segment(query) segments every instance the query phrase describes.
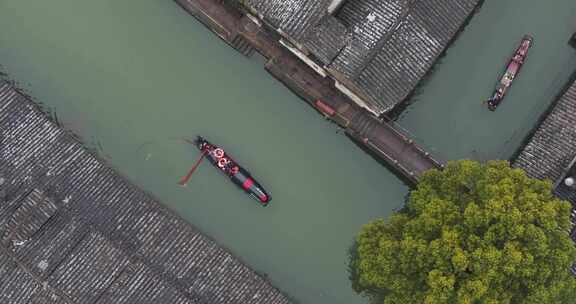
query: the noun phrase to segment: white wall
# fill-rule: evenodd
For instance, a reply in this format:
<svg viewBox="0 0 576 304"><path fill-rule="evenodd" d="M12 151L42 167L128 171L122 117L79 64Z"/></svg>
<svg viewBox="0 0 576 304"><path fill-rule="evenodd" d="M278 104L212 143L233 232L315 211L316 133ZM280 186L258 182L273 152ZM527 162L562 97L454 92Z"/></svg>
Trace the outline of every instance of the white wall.
<svg viewBox="0 0 576 304"><path fill-rule="evenodd" d="M328 8L328 12L329 14L333 14L346 0L332 0L332 1Z"/></svg>

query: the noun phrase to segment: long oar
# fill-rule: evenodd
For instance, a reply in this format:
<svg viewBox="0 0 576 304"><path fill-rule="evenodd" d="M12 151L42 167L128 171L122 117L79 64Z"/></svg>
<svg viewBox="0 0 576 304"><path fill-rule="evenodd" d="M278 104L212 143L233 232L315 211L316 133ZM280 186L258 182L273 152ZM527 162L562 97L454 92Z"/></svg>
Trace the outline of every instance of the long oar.
<svg viewBox="0 0 576 304"><path fill-rule="evenodd" d="M181 186L185 186L192 176L192 175L197 168L200 164L204 158L207 153L207 151L203 151L200 157L196 162L192 168L190 170L187 175L182 178L179 182L179 183Z"/></svg>
<svg viewBox="0 0 576 304"><path fill-rule="evenodd" d="M182 138L184 139L180 139L183 141L190 144L195 145L197 144L193 141L185 138Z"/></svg>

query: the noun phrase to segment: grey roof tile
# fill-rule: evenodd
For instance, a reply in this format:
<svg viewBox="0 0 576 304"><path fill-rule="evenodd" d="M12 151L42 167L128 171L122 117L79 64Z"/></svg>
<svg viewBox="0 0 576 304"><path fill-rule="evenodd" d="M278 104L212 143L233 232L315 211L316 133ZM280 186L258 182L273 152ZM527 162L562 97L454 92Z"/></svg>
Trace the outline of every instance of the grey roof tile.
<svg viewBox="0 0 576 304"><path fill-rule="evenodd" d="M94 232L88 235L58 267L54 271L50 276L48 280L51 285L69 295L74 300L80 303L92 303L98 299L100 295L104 293L128 263L128 257L116 248L99 233Z"/></svg>
<svg viewBox="0 0 576 304"><path fill-rule="evenodd" d="M340 21L340 20L332 16L325 16L319 23L309 30L307 35L303 41L304 46L318 59L325 65L327 65L334 60L339 53L349 42L351 38L351 33Z"/></svg>
<svg viewBox="0 0 576 304"><path fill-rule="evenodd" d="M30 271L39 277L44 279L55 270L56 267L61 263L88 233L88 228L78 220L63 214L57 214L43 227L42 231L35 235L32 239L20 246L15 246L13 250L23 264L27 266Z"/></svg>
<svg viewBox="0 0 576 304"><path fill-rule="evenodd" d="M71 302L65 298L56 294L50 290L42 289L40 289L31 297L29 302L27 303L30 304L71 304Z"/></svg>
<svg viewBox="0 0 576 304"><path fill-rule="evenodd" d="M347 84L363 97L372 110L382 113L389 110L407 98L457 33L479 4L481 0L346 0L335 16L327 16L327 1L319 0L246 0L247 5L265 19L273 27L286 33L327 67L332 75Z"/></svg>
<svg viewBox="0 0 576 304"><path fill-rule="evenodd" d="M0 303L13 304L27 304L30 300L33 294L37 292L41 287L31 276L20 267L4 252L0 250Z"/></svg>
<svg viewBox="0 0 576 304"><path fill-rule="evenodd" d="M542 179L548 179L555 181L561 177L567 167L576 155L576 82L574 82L555 104L550 112L541 123L531 137L515 161L515 165L524 169L530 177Z"/></svg>
<svg viewBox="0 0 576 304"><path fill-rule="evenodd" d="M308 29L318 23L321 18L325 16L331 0L246 0L243 3L263 15L265 20L282 30L292 38L298 41L302 40L305 36Z"/></svg>
<svg viewBox="0 0 576 304"><path fill-rule="evenodd" d="M131 265L131 269L122 273L114 283L98 301L96 304L129 304L131 303L146 304L169 303L174 304L185 304L200 303L184 296L164 281L156 276L154 272L147 268L144 264L139 263Z"/></svg>
<svg viewBox="0 0 576 304"><path fill-rule="evenodd" d="M49 198L44 197L43 193L38 190L34 190L27 196L14 213L11 218L6 224L6 226L2 240L3 242L18 243L27 242L41 227L45 223L56 213L57 207Z"/></svg>

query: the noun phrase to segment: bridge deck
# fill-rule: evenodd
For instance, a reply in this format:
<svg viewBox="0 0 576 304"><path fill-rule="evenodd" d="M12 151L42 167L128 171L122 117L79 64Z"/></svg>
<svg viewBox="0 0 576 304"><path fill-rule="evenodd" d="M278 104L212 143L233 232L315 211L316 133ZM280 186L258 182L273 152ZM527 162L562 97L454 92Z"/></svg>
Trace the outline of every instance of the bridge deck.
<svg viewBox="0 0 576 304"><path fill-rule="evenodd" d="M268 59L266 69L289 88L315 108L346 129L347 133L371 150L375 155L386 162L398 172L412 182L416 182L424 171L435 168L441 168L442 164L435 159L393 124L376 119L373 115L359 106L349 98L336 89L334 81L327 77L323 77L306 64L281 44L278 37L235 9L219 1L205 0L175 0L187 11L206 25L232 46L239 35L255 49Z"/></svg>

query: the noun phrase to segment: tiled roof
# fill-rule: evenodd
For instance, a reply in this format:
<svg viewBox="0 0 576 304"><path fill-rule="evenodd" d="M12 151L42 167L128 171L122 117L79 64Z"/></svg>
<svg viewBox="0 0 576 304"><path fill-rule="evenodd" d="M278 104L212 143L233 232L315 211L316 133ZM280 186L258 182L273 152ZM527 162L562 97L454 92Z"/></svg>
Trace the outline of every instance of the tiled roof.
<svg viewBox="0 0 576 304"><path fill-rule="evenodd" d="M399 0L382 2L375 0L367 1L349 1L344 4L338 13L337 17L342 20L351 30L354 33L352 42L343 49L341 54L333 62L330 67L351 78L355 78L382 47L381 45L389 35L391 35L401 24L404 20L408 12L408 0Z"/></svg>
<svg viewBox="0 0 576 304"><path fill-rule="evenodd" d="M478 1L429 0L413 1L406 16L392 28L392 32L385 36L377 45L377 51L372 58L368 57L361 69L354 72L353 81L369 98L369 102L381 112L388 111L407 97L430 69L437 58L446 47L475 7ZM399 16L403 16L403 12L398 12Z"/></svg>
<svg viewBox="0 0 576 304"><path fill-rule="evenodd" d="M331 1L332 0L245 0L241 2L264 16L264 20L286 33L293 39L299 41L304 38L308 29L318 23L321 18L325 16Z"/></svg>
<svg viewBox="0 0 576 304"><path fill-rule="evenodd" d="M13 304L112 304L152 304L160 303L183 304L286 304L291 302L264 279L213 241L162 206L152 197L139 189L88 152L73 136L62 130L37 109L36 105L6 82L0 80L0 303Z"/></svg>
<svg viewBox="0 0 576 304"><path fill-rule="evenodd" d="M519 155L515 162L515 166L523 168L529 176L541 179L548 179L555 181L561 178L567 168L576 155L576 82L574 82L557 102L553 108L531 137L526 145Z"/></svg>
<svg viewBox="0 0 576 304"><path fill-rule="evenodd" d="M325 16L314 28L309 31L303 42L304 46L319 60L325 65L330 64L344 47L349 43L352 37L352 33L343 25L341 21L333 16Z"/></svg>
<svg viewBox="0 0 576 304"><path fill-rule="evenodd" d="M340 21L328 23L334 28L328 30L323 18L328 14L326 8L329 1L319 0L302 1L266 0L246 0L247 5L254 10L273 26L288 34L323 62L335 77L350 85L362 95L373 110L381 113L389 110L407 97L429 70L438 57L454 37L481 0L347 0L333 17Z"/></svg>

